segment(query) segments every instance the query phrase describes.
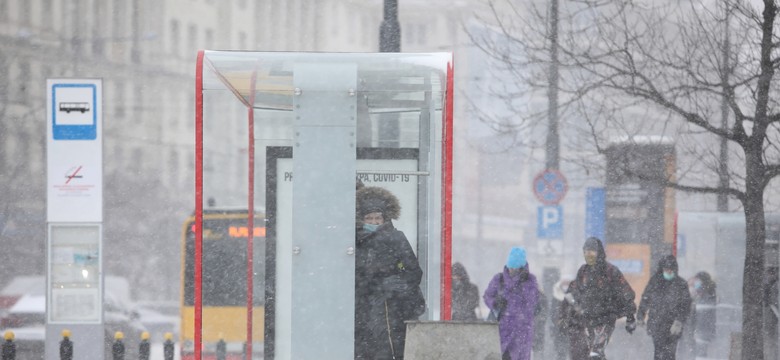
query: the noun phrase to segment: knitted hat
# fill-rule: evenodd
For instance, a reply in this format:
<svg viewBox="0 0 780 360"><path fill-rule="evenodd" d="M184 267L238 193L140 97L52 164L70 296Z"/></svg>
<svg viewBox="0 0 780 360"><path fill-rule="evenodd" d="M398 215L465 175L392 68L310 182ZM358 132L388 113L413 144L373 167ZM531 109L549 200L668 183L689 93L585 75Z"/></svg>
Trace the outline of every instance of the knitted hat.
<svg viewBox="0 0 780 360"><path fill-rule="evenodd" d="M506 263L507 268L512 269L517 269L523 267L527 264L526 253L525 249L521 247L513 247L511 250Z"/></svg>

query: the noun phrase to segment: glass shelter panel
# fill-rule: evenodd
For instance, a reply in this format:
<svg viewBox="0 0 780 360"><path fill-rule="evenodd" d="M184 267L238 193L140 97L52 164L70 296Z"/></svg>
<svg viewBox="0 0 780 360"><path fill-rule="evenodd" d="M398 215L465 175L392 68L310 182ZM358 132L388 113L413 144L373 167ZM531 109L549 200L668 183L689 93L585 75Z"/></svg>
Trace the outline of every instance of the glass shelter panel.
<svg viewBox="0 0 780 360"><path fill-rule="evenodd" d="M236 302L230 289L217 290L214 279L231 280L221 285L247 283L247 235L239 240L244 243L231 248L229 226L240 226L252 198L255 210L255 229L242 234L254 234L253 285L253 354L278 359L353 358L354 354L356 263L362 255L357 233L363 222L356 193L357 188L378 187L391 192L400 209L386 220L403 233L422 270L420 286L428 307L421 319L439 318L441 252L442 120L450 54L267 53L206 51L203 56L203 292L203 339L205 352L215 347L220 337L211 330L235 320L236 334L247 336L246 300ZM232 217L207 225L208 213L234 211ZM185 306L192 306L191 273L185 272ZM206 313L223 304L236 310L212 318ZM236 297L247 296L246 289L236 292ZM186 247L186 257L195 252Z"/></svg>

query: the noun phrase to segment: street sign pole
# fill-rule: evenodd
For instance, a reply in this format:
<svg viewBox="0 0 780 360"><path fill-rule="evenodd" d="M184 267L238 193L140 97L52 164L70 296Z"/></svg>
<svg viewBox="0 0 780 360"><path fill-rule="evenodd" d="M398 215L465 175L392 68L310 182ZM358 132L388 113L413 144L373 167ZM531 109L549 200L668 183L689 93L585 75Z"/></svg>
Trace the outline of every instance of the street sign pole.
<svg viewBox="0 0 780 360"><path fill-rule="evenodd" d="M103 184L102 151L102 79L47 79L46 97L47 129L46 133L47 155L47 230L46 332L45 349L46 359L59 359L59 344L62 330L69 329L73 340L79 344L79 357L100 360L104 359L103 342L104 335L103 322L102 230L103 212L102 188Z"/></svg>

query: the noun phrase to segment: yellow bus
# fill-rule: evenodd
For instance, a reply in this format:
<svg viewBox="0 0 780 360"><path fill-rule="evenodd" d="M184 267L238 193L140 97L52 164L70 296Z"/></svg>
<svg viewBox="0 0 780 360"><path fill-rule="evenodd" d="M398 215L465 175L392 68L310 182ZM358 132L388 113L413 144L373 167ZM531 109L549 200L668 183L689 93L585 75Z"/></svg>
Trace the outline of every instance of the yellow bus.
<svg viewBox="0 0 780 360"><path fill-rule="evenodd" d="M247 336L247 243L249 232L247 225L247 211L240 209L222 209L204 208L203 213L202 270L202 339L201 360L215 360L218 348L226 351L226 360L237 359L245 359L243 355ZM194 299L195 243L196 229L194 213L184 224L182 229L181 308L181 326L180 330L181 360L195 359L194 338L195 319L194 315L195 303ZM254 355L262 355L264 327L265 222L264 215L256 213L253 223L253 286L252 347Z"/></svg>

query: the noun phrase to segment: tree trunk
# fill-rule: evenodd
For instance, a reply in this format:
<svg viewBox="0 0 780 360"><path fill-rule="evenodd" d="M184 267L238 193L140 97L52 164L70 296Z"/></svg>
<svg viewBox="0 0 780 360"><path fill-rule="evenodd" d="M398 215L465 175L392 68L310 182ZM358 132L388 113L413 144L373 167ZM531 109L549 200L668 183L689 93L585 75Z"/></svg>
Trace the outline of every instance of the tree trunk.
<svg viewBox="0 0 780 360"><path fill-rule="evenodd" d="M743 277L742 339L742 360L764 360L763 347L763 334L763 295L764 259L766 233L763 198L764 190L762 182L764 169L761 159L761 145L746 149L746 195L744 201L746 228L746 252Z"/></svg>

